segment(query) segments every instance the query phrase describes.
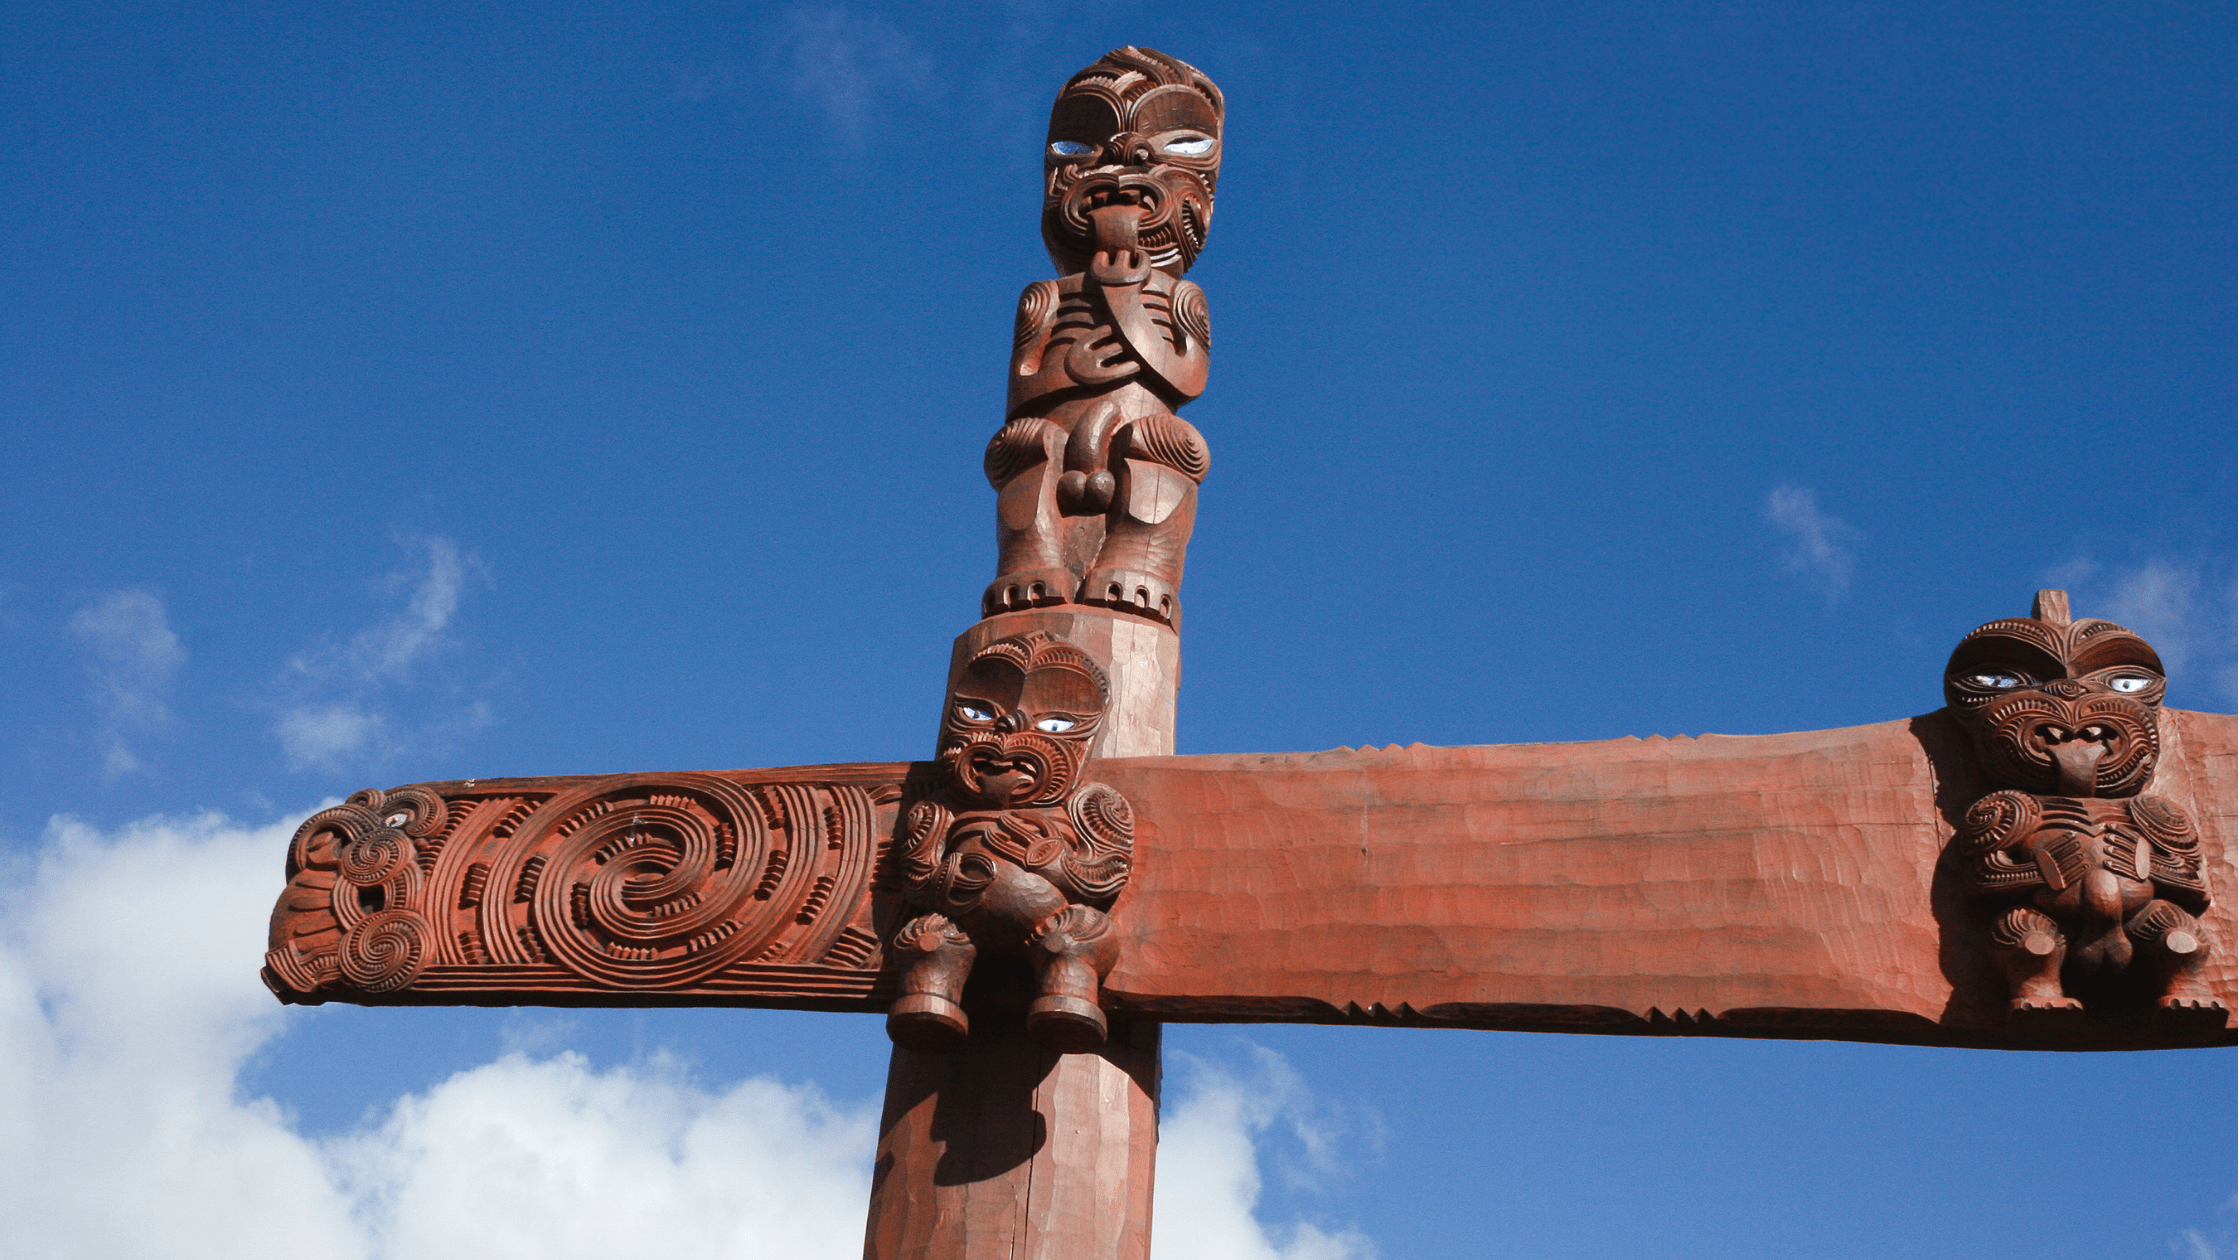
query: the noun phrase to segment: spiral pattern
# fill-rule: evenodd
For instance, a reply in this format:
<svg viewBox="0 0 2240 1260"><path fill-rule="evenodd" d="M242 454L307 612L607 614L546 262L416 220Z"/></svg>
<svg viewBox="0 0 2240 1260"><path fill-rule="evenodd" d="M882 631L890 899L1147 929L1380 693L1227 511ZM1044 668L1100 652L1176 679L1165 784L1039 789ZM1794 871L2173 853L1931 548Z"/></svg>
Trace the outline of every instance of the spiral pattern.
<svg viewBox="0 0 2240 1260"><path fill-rule="evenodd" d="M409 985L426 965L434 936L423 918L413 910L385 909L363 918L345 935L340 946L338 962L343 978L362 991L375 994L391 992Z"/></svg>
<svg viewBox="0 0 2240 1260"><path fill-rule="evenodd" d="M2158 845L2176 854L2191 856L2198 849L2198 836L2193 823L2186 811L2161 796L2143 795L2128 801L2128 811L2133 821Z"/></svg>
<svg viewBox="0 0 2240 1260"><path fill-rule="evenodd" d="M2008 790L1991 793L1975 802L1963 818L1960 837L1965 855L1972 858L2019 843L2040 827L2043 811L2035 798L2022 792Z"/></svg>
<svg viewBox="0 0 2240 1260"><path fill-rule="evenodd" d="M362 886L386 885L411 862L413 846L404 831L388 827L377 827L360 836L343 848L339 854L338 872L345 881Z"/></svg>
<svg viewBox="0 0 2240 1260"><path fill-rule="evenodd" d="M910 807L902 816L896 848L896 876L914 893L932 895L945 849L945 841L953 819L949 810L933 800L921 800Z"/></svg>

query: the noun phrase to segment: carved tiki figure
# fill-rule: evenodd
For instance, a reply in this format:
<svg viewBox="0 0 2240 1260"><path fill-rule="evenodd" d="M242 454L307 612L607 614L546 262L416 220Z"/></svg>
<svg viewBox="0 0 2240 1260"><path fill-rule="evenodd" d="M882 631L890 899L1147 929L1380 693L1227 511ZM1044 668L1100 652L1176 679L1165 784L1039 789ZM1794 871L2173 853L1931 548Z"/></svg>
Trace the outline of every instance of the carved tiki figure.
<svg viewBox="0 0 2240 1260"><path fill-rule="evenodd" d="M999 575L983 596L983 615L1066 602L1110 606L1175 625L1184 556L1210 454L1201 435L1175 412L1204 391L1211 329L1203 291L1182 277L1205 245L1221 154L1222 94L1194 67L1150 50L1127 47L1108 54L1069 80L1054 104L1046 145L1043 237L1061 278L1030 283L1020 299L1005 423L986 448L985 469L998 494Z"/></svg>
<svg viewBox="0 0 2240 1260"><path fill-rule="evenodd" d="M2154 773L2159 750L2158 710L2166 683L2158 655L2142 638L2106 620L2070 620L2065 592L2042 591L2030 618L1993 621L1966 635L1949 659L1944 687L1949 710L1972 735L1980 767L1996 790L1971 806L1953 843L1967 882L1992 914L1992 946L2010 983L2012 1011L2032 1017L2083 1010L2072 990L2090 995L2120 993L2142 974L2154 1000L2164 1010L2222 1013L2200 972L2210 943L2198 918L2211 900L2194 822L2180 806L2145 791Z"/></svg>
<svg viewBox="0 0 2240 1260"><path fill-rule="evenodd" d="M952 1048L970 1033L962 990L979 952L1025 956L1035 975L1036 993L1026 1017L1029 1033L1042 1044L1067 1052L1094 1050L1105 1040L1106 1021L1098 1003L1101 980L1117 959L1119 941L1104 911L1119 894L1130 875L1134 820L1127 800L1107 785L1082 781L1090 743L1106 710L1109 691L1104 673L1086 653L1053 635L1034 632L994 641L970 659L955 683L942 721L938 754L942 789L905 811L896 847L898 871L910 902L927 913L905 924L894 940L905 993L890 1010L887 1029L898 1044L929 1053Z"/></svg>

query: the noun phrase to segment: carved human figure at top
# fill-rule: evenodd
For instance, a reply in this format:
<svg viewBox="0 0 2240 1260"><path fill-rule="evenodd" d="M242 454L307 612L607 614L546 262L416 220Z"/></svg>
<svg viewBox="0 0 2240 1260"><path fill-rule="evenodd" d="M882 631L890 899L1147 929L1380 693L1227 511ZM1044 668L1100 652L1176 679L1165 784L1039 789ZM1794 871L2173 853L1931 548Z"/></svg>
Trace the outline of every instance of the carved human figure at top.
<svg viewBox="0 0 2240 1260"><path fill-rule="evenodd" d="M2162 1010L2224 1019L2202 968L2211 943L2198 919L2212 899L2197 832L2184 807L2148 792L2160 751L2159 708L2166 684L2162 663L2146 640L2104 619L2071 620L2065 592L2042 591L2030 617L1994 620L1965 636L1948 662L1944 687L1949 710L1972 735L1979 765L1996 790L1971 806L1953 842L1966 879L1990 911L1993 950L2009 981L2011 1006L2018 1017L2040 1019L2084 1010L2077 992L2119 997L2133 975L2147 973L2146 992Z"/></svg>
<svg viewBox="0 0 2240 1260"><path fill-rule="evenodd" d="M1062 276L1029 284L1020 299L1005 423L988 445L984 466L998 493L999 574L984 596L983 615L1069 602L1114 607L1173 626L1187 543L1210 454L1201 435L1175 412L1204 391L1211 328L1202 289L1181 277L1205 246L1221 154L1222 94L1205 75L1182 61L1131 46L1110 53L1069 79L1054 104L1045 149L1044 241Z"/></svg>

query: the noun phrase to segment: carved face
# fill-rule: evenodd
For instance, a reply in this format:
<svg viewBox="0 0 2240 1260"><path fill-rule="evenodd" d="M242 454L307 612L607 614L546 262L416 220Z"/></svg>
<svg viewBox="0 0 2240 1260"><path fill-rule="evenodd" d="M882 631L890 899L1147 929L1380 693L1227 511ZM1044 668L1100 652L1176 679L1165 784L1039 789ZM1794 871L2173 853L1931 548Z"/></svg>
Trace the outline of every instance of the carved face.
<svg viewBox="0 0 2240 1260"><path fill-rule="evenodd" d="M2155 712L2165 692L2165 675L2157 654L2142 638L2110 622L2089 619L2066 623L2018 617L1986 623L1961 640L1948 663L1944 688L1949 710L1974 734L1983 771L1999 786L2055 795L2119 797L2137 794L2152 776L2159 749Z"/></svg>
<svg viewBox="0 0 2240 1260"><path fill-rule="evenodd" d="M979 651L962 671L949 696L937 758L952 787L991 808L1055 805L1078 782L1090 742L1107 707L1108 687L1102 671L1086 653L1055 636L1036 632L998 640Z"/></svg>
<svg viewBox="0 0 2240 1260"><path fill-rule="evenodd" d="M1132 220L1132 243L1147 253L1151 265L1179 277L1203 249L1210 223L1221 152L1223 98L1218 88L1194 67L1150 50L1127 47L1110 53L1069 80L1054 104L1044 154L1046 181L1043 233L1051 257L1063 274L1084 271L1102 236L1106 245L1127 245ZM1101 233L1096 219L1105 211Z"/></svg>

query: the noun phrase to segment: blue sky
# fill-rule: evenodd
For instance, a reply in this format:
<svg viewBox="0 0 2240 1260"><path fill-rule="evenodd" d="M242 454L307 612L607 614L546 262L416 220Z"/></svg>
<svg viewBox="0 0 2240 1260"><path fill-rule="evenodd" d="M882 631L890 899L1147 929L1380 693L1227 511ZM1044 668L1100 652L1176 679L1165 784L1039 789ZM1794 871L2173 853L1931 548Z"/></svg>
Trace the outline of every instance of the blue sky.
<svg viewBox="0 0 2240 1260"><path fill-rule="evenodd" d="M1109 46L1136 41L1200 64L1230 101L1220 205L1200 266L1216 329L1212 386L1189 413L1214 449L1188 572L1182 752L1836 728L1933 710L1951 643L2051 584L2156 642L2177 708L2234 710L2234 41L2230 9L2204 5L816 6L20 5L0 35L0 823L7 1249L25 1254L306 1255L435 1255L428 1238L527 1224L443 1197L498 1158L460 1134L578 1154L622 1189L603 1210L532 1178L491 1193L555 1230L546 1254L575 1254L643 1210L703 1250L780 1237L847 1255L885 1048L874 1019L758 1013L272 1009L252 978L286 833L307 809L360 787L441 778L913 758L929 752L944 661L994 563L980 448L999 421L1012 301L1049 268L1036 235L1040 130L1056 84ZM1174 1027L1167 1103L1165 1256L2232 1256L2233 1053L2082 1056L1350 1029ZM778 1187L739 1227L738 1184ZM121 1210L86 1187L135 1185Z"/></svg>

